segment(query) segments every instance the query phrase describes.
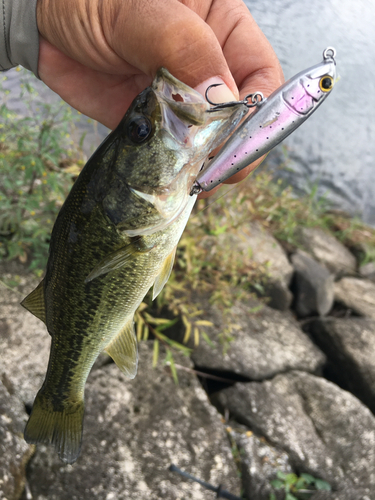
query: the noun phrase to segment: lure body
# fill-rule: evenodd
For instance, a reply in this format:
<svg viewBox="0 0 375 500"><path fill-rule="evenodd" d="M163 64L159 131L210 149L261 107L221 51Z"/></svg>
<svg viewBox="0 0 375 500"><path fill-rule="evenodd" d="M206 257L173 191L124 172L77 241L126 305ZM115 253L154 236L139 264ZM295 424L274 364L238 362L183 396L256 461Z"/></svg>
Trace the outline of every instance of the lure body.
<svg viewBox="0 0 375 500"><path fill-rule="evenodd" d="M247 118L234 133L219 152L198 175L192 192L209 191L271 150L304 122L329 95L333 87L336 77L335 50L327 47L323 54L324 58L322 62L299 73L282 85L268 98L258 103L256 111ZM213 107L210 112L216 112ZM218 110L221 105L217 105Z"/></svg>

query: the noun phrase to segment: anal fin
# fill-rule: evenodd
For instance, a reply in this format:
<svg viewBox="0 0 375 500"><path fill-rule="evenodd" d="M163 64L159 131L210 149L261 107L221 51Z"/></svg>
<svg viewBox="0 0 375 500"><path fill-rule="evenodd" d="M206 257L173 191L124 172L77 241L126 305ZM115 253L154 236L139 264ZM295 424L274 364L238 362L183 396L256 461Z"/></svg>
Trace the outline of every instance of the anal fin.
<svg viewBox="0 0 375 500"><path fill-rule="evenodd" d="M121 371L129 378L132 379L136 376L138 363L138 355L136 335L135 336L133 317L131 320L127 322L120 332L111 343L107 346L105 350L112 358Z"/></svg>
<svg viewBox="0 0 375 500"><path fill-rule="evenodd" d="M44 298L44 279L39 284L20 304L39 319L45 323L46 323L45 301Z"/></svg>
<svg viewBox="0 0 375 500"><path fill-rule="evenodd" d="M173 265L174 263L177 246L176 246L165 260L161 272L157 276L154 283L153 288L153 293L152 300L154 300L159 294L168 280L172 271Z"/></svg>

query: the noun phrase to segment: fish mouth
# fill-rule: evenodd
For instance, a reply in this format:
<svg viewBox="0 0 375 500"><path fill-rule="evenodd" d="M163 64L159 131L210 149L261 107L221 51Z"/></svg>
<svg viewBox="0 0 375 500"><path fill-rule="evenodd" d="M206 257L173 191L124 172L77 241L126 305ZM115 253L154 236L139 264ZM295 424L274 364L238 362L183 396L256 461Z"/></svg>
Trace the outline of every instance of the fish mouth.
<svg viewBox="0 0 375 500"><path fill-rule="evenodd" d="M151 234L156 231L164 229L180 215L192 198L190 192L197 175L209 153L231 133L249 109L242 102L214 113L209 113L211 106L200 93L172 76L166 69L161 68L157 73L151 88L157 101L158 106L157 115L160 113L161 123L158 134L166 150L173 151L176 160L173 167L165 173L160 186L151 190L137 188L132 186L134 195L147 201L155 207L160 216L160 220L147 227L137 230L136 234ZM130 236L134 235L127 231Z"/></svg>
<svg viewBox="0 0 375 500"><path fill-rule="evenodd" d="M204 125L206 120L206 112L210 107L201 94L177 79L164 68L160 68L157 73L152 85L152 87L160 104L168 107L173 111L176 116L189 125Z"/></svg>
<svg viewBox="0 0 375 500"><path fill-rule="evenodd" d="M177 79L164 68L160 68L157 73L152 85L153 90L160 106L163 129L167 131L180 146L212 150L222 143L225 138L231 133L248 110L244 104L240 103L213 113L208 113L211 107L204 97L197 91Z"/></svg>

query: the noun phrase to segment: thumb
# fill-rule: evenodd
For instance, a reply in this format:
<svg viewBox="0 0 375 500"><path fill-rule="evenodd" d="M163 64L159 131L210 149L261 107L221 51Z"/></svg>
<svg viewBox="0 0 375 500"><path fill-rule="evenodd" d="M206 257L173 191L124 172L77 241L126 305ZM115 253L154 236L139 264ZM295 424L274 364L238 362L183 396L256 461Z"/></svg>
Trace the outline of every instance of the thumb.
<svg viewBox="0 0 375 500"><path fill-rule="evenodd" d="M234 94L238 95L237 87L225 59L218 39L208 24L202 20L200 16L177 0L160 0L149 2L124 2L120 0L112 0L111 4L116 5L117 9L103 11L103 30L109 44L120 57L152 78L161 65L177 78L190 86L195 87L202 82L212 77L220 77Z"/></svg>
<svg viewBox="0 0 375 500"><path fill-rule="evenodd" d="M37 7L38 28L41 34L39 60L39 75L43 81L73 107L111 128L115 127L136 95L149 84L159 68L164 66L177 78L193 88L213 77L225 83L220 92L226 87L228 97L217 96L214 92L210 96L218 101L233 100L232 93L237 97L238 91L216 36L208 24L203 21L200 16L177 0L154 0L150 2L126 0L38 0ZM202 0L200 5L210 5L210 0Z"/></svg>

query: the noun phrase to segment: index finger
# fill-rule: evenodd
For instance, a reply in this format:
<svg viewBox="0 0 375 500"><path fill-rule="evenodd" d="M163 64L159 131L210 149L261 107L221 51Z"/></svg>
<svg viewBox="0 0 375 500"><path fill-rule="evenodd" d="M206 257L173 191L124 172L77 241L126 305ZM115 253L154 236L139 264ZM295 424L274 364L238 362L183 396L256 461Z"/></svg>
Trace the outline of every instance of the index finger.
<svg viewBox="0 0 375 500"><path fill-rule="evenodd" d="M271 45L257 24L242 0L214 0L211 10L206 21L217 36L230 70L239 89L240 97L243 98L248 94L261 91L266 98L284 82L284 76L278 59ZM262 162L263 157L230 178L225 183L230 184L238 182L243 179Z"/></svg>
<svg viewBox="0 0 375 500"><path fill-rule="evenodd" d="M241 98L252 92L261 91L266 97L284 82L283 73L278 59L271 45L255 21L250 12L242 0L214 0L206 21L214 32L222 48L226 61L240 91Z"/></svg>

